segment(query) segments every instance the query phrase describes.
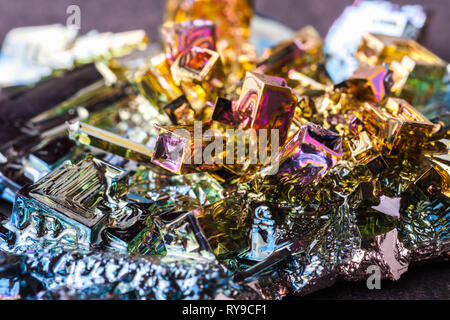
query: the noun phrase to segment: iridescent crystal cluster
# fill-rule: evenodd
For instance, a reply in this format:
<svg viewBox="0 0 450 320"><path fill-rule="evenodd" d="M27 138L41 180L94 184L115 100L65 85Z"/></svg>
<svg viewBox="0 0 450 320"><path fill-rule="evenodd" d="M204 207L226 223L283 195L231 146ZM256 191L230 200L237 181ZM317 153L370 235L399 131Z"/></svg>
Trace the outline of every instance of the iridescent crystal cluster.
<svg viewBox="0 0 450 320"><path fill-rule="evenodd" d="M7 280L0 282L0 298L120 298L127 299L280 298L290 294L303 295L330 285L338 279L365 280L367 267L376 265L384 278L397 280L411 263L445 257L449 250L450 194L449 124L450 86L447 63L415 41L425 22L420 20L421 6L396 7L387 2L370 1L353 4L331 29L325 41L311 25L289 34L281 42L257 48L251 34L252 0L168 0L161 32L161 46L151 45L142 30L109 36L110 46L96 51L95 34L83 54L83 36L78 36L79 50L72 53L69 45L62 51L75 57L71 66L51 65L52 76L24 87L3 87L0 100L0 198L14 206L0 213L0 275ZM346 49L332 46L353 23L357 27ZM34 292L25 285L27 276L42 282L43 291ZM58 55L43 51L37 53L55 62ZM9 274L3 275L2 263L10 263ZM9 46L21 41L12 35L8 39ZM420 16L411 22L411 11Z"/></svg>

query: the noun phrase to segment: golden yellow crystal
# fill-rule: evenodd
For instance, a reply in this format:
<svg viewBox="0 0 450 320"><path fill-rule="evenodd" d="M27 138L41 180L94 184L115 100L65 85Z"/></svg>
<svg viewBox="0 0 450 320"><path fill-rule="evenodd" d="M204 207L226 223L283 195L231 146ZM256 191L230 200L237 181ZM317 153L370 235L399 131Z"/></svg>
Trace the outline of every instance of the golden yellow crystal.
<svg viewBox="0 0 450 320"><path fill-rule="evenodd" d="M180 54L171 67L171 73L176 84L181 87L187 98L196 112L196 114L201 116L205 110L206 102L210 101L214 101L224 84L224 75L219 54L217 52L207 49L196 47L191 48L191 49ZM204 118L207 118L208 113Z"/></svg>
<svg viewBox="0 0 450 320"><path fill-rule="evenodd" d="M447 62L437 56L413 40L406 38L383 35L377 34L365 33L361 43L355 56L359 60L370 65L379 65L386 63L393 72L393 76L394 84L391 90L415 105L424 104L428 99L432 95L440 89L442 84L442 79L446 72Z"/></svg>
<svg viewBox="0 0 450 320"><path fill-rule="evenodd" d="M104 150L123 157L124 159L132 160L146 164L150 164L152 153L151 149L141 144L132 141L115 134L81 122L76 122L68 124L70 134L70 138L82 144L90 146Z"/></svg>
<svg viewBox="0 0 450 320"><path fill-rule="evenodd" d="M190 125L194 123L195 119L195 112L184 94L167 105L163 108L171 120L172 124L177 125Z"/></svg>
<svg viewBox="0 0 450 320"><path fill-rule="evenodd" d="M213 21L217 27L217 31L218 39L224 39L232 43L233 48L239 46L241 42L246 40L250 34L250 22L253 15L252 7L253 5L253 0L167 0L164 22L182 22L188 20L200 19Z"/></svg>
<svg viewBox="0 0 450 320"><path fill-rule="evenodd" d="M321 82L325 82L328 78L321 77L320 66L324 61L324 57L322 49L323 45L323 41L315 28L311 26L306 26L298 31L291 39L284 41L267 51L260 60L256 67L255 72L287 78L289 70L293 69Z"/></svg>
<svg viewBox="0 0 450 320"><path fill-rule="evenodd" d="M178 88L173 79L170 69L170 64L163 53L152 58L145 73L136 79L136 84L139 91L142 95L150 101L153 105L161 108L173 100L182 95L182 91Z"/></svg>
<svg viewBox="0 0 450 320"><path fill-rule="evenodd" d="M239 80L244 76L246 71L251 71L254 66L255 55L253 48L247 41L250 35L250 24L253 13L253 0L168 0L167 3L164 23L179 23L198 19L211 21L215 24L217 39L216 43L217 49L223 60L226 73L230 85Z"/></svg>
<svg viewBox="0 0 450 320"><path fill-rule="evenodd" d="M374 174L378 174L387 167L387 165L382 155L373 138L365 131L361 131L358 136L354 141L351 141L350 147L352 158L356 160L358 164L363 164Z"/></svg>
<svg viewBox="0 0 450 320"><path fill-rule="evenodd" d="M367 160L371 159L374 155L378 153L378 152L377 148L375 144L371 139L366 131L361 131L363 132L360 132L357 140L354 145L352 149L352 157L356 160L363 163L369 162Z"/></svg>
<svg viewBox="0 0 450 320"><path fill-rule="evenodd" d="M362 113L362 119L367 130L372 134L381 139L381 143L391 154L398 153L401 149L406 150L416 146L422 142L436 130L436 126L407 102L405 100L396 98L389 98L386 103L385 108L369 103L365 103Z"/></svg>
<svg viewBox="0 0 450 320"><path fill-rule="evenodd" d="M378 66L361 65L348 80L343 83L349 93L357 99L361 101L369 101L380 102L389 94L392 86L392 72L384 65Z"/></svg>

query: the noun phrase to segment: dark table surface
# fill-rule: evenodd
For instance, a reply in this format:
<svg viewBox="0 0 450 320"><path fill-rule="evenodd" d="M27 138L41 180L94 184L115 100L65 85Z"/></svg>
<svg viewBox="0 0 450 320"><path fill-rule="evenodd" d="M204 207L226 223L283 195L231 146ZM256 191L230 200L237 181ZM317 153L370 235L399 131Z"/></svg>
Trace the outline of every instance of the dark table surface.
<svg viewBox="0 0 450 320"><path fill-rule="evenodd" d="M158 27L162 21L165 0L129 0L125 1L105 0L14 0L0 0L0 42L9 30L16 27L57 23L65 24L67 18L66 9L70 4L78 4L81 9L81 32L83 33L93 29L116 32L134 29L145 29L153 41L158 41ZM418 266L410 266L410 270L398 281L382 281L381 290L368 290L364 282L339 282L332 287L316 292L301 299L449 299L449 284L450 270L448 261L446 261ZM323 37L345 6L351 4L353 0L276 0L255 0L256 10L261 14L273 17L294 29L298 29L308 24L315 26ZM450 43L445 35L449 30L450 0L432 0L428 1L410 0L396 0L395 3L404 4L421 4L431 11L432 17L426 32L426 36L422 44L445 60L450 61ZM0 202L0 208L5 209L5 205Z"/></svg>

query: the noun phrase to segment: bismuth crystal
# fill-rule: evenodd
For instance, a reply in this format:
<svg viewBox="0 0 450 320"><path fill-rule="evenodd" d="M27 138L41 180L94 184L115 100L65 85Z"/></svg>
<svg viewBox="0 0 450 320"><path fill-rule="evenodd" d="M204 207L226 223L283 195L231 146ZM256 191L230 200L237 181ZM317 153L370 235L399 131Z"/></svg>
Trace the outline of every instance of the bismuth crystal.
<svg viewBox="0 0 450 320"><path fill-rule="evenodd" d="M235 125L240 128L265 129L279 129L279 144L285 141L290 126L297 101L297 97L293 94L292 89L288 87L286 81L281 78L267 76L249 72L246 76L240 97L235 106L236 121Z"/></svg>
<svg viewBox="0 0 450 320"><path fill-rule="evenodd" d="M183 165L189 157L188 152L191 148L191 137L181 135L180 133L174 132L164 128L161 128L157 139L152 157L152 162L160 166L169 171L177 174L181 173L182 167Z"/></svg>
<svg viewBox="0 0 450 320"><path fill-rule="evenodd" d="M295 93L302 96L309 96L309 94L316 92L326 92L332 84L325 84L315 80L301 72L299 72L291 68L288 73L288 81L292 88Z"/></svg>
<svg viewBox="0 0 450 320"><path fill-rule="evenodd" d="M73 97L86 87L105 83L105 79L95 64L88 64L64 73L47 81L43 81L38 83L33 87L18 94L8 96L0 102L1 109L0 114L0 120L6 124L14 122L26 122L39 114L47 110L55 107Z"/></svg>
<svg viewBox="0 0 450 320"><path fill-rule="evenodd" d="M101 149L120 156L126 159L149 164L152 154L152 150L144 145L132 141L110 132L95 127L85 123L76 122L74 123L69 123L68 126L70 134L70 138L82 144Z"/></svg>
<svg viewBox="0 0 450 320"><path fill-rule="evenodd" d="M216 39L216 47L224 62L224 66L227 72L227 78L231 79L230 85L253 67L254 61L254 54L252 46L247 42L250 35L250 23L253 13L253 0L198 0L194 1L186 0L167 0L166 13L164 19L165 23L180 23L197 19L209 21L213 21L215 25Z"/></svg>
<svg viewBox="0 0 450 320"><path fill-rule="evenodd" d="M355 56L361 61L373 65L379 65L385 62L393 72L393 82L392 91L408 101L414 105L422 105L433 95L441 89L442 83L442 79L446 72L447 63L437 56L411 39L375 34L365 33L361 43Z"/></svg>
<svg viewBox="0 0 450 320"><path fill-rule="evenodd" d="M327 70L335 83L341 82L347 79L359 66L358 60L354 56L365 32L417 39L421 34L426 25L428 18L428 13L422 5L408 5L400 6L394 3L387 1L359 1L347 6L339 17L333 24L326 35L325 40L324 51L328 55L327 62Z"/></svg>
<svg viewBox="0 0 450 320"><path fill-rule="evenodd" d="M102 238L102 244L108 248L123 252L135 253L141 255L166 255L166 249L163 240L159 232L156 228L154 224L151 216L147 214L141 214L127 224L119 227L107 228L103 231Z"/></svg>
<svg viewBox="0 0 450 320"><path fill-rule="evenodd" d="M211 120L216 121L222 124L227 125L232 127L233 126L237 124L235 117L238 114L235 114L235 110L233 108L233 102L227 99L219 97L217 97L213 110L211 118Z"/></svg>
<svg viewBox="0 0 450 320"><path fill-rule="evenodd" d="M430 197L434 197L442 193L448 196L449 191L450 187L450 176L449 172L448 167L440 166L436 164L428 169L423 174L415 183L426 196Z"/></svg>
<svg viewBox="0 0 450 320"><path fill-rule="evenodd" d="M351 94L355 96L358 100L379 102L389 95L393 83L392 76L392 72L385 66L362 66L356 70L351 77L338 87L344 87Z"/></svg>
<svg viewBox="0 0 450 320"><path fill-rule="evenodd" d="M31 229L31 232L37 234L37 238L63 243L72 244L90 245L96 242L102 227L106 225L109 215L113 211L115 202L127 192L127 173L121 169L116 168L91 156L74 165L69 162L64 163L36 183L22 188L17 194L12 216L12 223L17 230Z"/></svg>
<svg viewBox="0 0 450 320"><path fill-rule="evenodd" d="M178 175L164 175L163 173L157 174L153 171L149 171L146 167L141 166L130 179L130 187L127 197L136 201L145 203L156 204L158 208L171 208L176 207L186 211L190 211L203 206L212 204L224 198L224 188L214 177L209 174L204 172Z"/></svg>
<svg viewBox="0 0 450 320"><path fill-rule="evenodd" d="M192 20L188 21L184 21L179 23L166 23L161 29L162 38L165 45L167 58L174 62L178 55L195 47L203 48L211 50L216 50L216 29L213 22L206 20Z"/></svg>
<svg viewBox="0 0 450 320"><path fill-rule="evenodd" d="M95 65L88 65L61 76L60 82L76 89L64 89L46 96L47 85L53 83L53 79L41 83L17 96L7 96L4 101L5 105L5 131L7 135L2 137L2 142L0 146L0 153L7 159L8 163L0 164L0 169L4 187L4 197L9 201L13 201L10 192L26 184L35 182L41 177L65 160L75 159L82 153L81 149L74 147L73 142L67 141L65 130L65 122L79 120L105 127L112 127L113 118L121 107L128 104L134 97L133 91L126 93L126 88L110 82L115 80L107 66ZM37 99L42 102L33 105L32 112L27 112L33 102L29 98ZM6 112L10 105L15 109L10 112ZM41 95L45 96L42 100L38 99ZM12 120L6 120L8 116Z"/></svg>
<svg viewBox="0 0 450 320"><path fill-rule="evenodd" d="M162 107L182 94L181 89L177 87L172 77L169 61L163 53L151 58L147 66L147 70L135 80L136 85L140 93L144 96L156 107Z"/></svg>
<svg viewBox="0 0 450 320"><path fill-rule="evenodd" d="M275 221L271 212L271 208L265 205L262 205L257 207L254 211L254 216L253 223L251 233L251 247L250 252L247 257L249 259L259 261L266 259L269 256L275 251L279 232Z"/></svg>
<svg viewBox="0 0 450 320"><path fill-rule="evenodd" d="M245 207L245 203L234 202L231 198L227 198L205 207L195 212L195 216L208 243L210 249L218 257L237 252L248 247L247 236L250 230L251 226L248 209Z"/></svg>
<svg viewBox="0 0 450 320"><path fill-rule="evenodd" d="M327 173L341 157L342 153L342 139L340 135L320 127L312 123L307 123L301 127L297 134L290 139L281 149L279 153L274 157L277 163L278 169L273 177L283 184L294 184L300 186L304 186L315 183Z"/></svg>
<svg viewBox="0 0 450 320"><path fill-rule="evenodd" d="M208 49L195 46L180 53L174 62L171 67L172 76L176 84L182 88L187 98L190 102L197 114L201 115L206 106L206 102L215 99L214 94L224 86L224 76L220 57L218 53Z"/></svg>
<svg viewBox="0 0 450 320"><path fill-rule="evenodd" d="M168 0L166 10L165 21L169 21L180 22L188 20L201 19L214 21L217 26L218 39L224 39L235 42L234 47L239 46L241 42L246 40L250 34L250 22L252 15L252 4L253 0L246 0L242 1L236 0L202 0L198 1L180 0Z"/></svg>
<svg viewBox="0 0 450 320"><path fill-rule="evenodd" d="M153 163L175 174L186 173L190 173L198 171L215 171L220 168L224 161L224 150L226 149L227 139L221 131L212 129L210 123L201 124L201 122L195 122L193 126L157 126L159 133L156 141L152 158Z"/></svg>
<svg viewBox="0 0 450 320"><path fill-rule="evenodd" d="M367 280L369 268L378 267L380 278L398 279L412 263L447 258L450 238L449 187L449 69L444 61L405 36L416 39L427 17L420 6L394 6L385 1L359 1L348 8L329 31L325 44L313 27L307 26L297 33L267 18L256 18L250 37L251 0L168 0L161 45L148 45L144 31L109 34L90 33L80 38L60 27L37 29L55 31L53 41L36 40L23 30L23 41L16 41L0 59L0 82L33 78L40 74L43 61L51 77L27 86L2 87L0 93L0 197L16 203L12 206L0 200L0 298L63 299L279 299L289 294L304 295L332 284L336 280ZM13 61L9 70L2 61L4 55ZM64 54L70 61L61 64ZM36 65L28 58L37 57Z"/></svg>
<svg viewBox="0 0 450 320"><path fill-rule="evenodd" d="M408 103L404 100L395 98L389 98L384 108L368 103L365 104L362 114L363 120L368 131L383 141L383 148L386 148L391 153L398 153L401 148L410 149L415 147L425 140L436 130L436 125L431 122Z"/></svg>
<svg viewBox="0 0 450 320"><path fill-rule="evenodd" d="M185 95L182 95L176 99L172 101L163 108L168 115L173 125L188 125L192 124L195 120L195 111L190 104Z"/></svg>
<svg viewBox="0 0 450 320"><path fill-rule="evenodd" d="M195 259L209 260L214 259L207 240L200 227L196 218L196 212L202 209L197 209L191 212L164 212L155 217L155 221L164 242L168 255L189 257Z"/></svg>
<svg viewBox="0 0 450 320"><path fill-rule="evenodd" d="M362 207L364 208L376 206L380 204L380 198L377 193L377 189L373 182L374 181L364 181L359 183L352 194L350 195L351 201L355 209L356 208Z"/></svg>
<svg viewBox="0 0 450 320"><path fill-rule="evenodd" d="M307 26L298 31L291 39L283 42L271 49L265 54L267 57L258 63L255 72L270 75L275 75L286 78L290 70L294 70L305 74L310 77L317 78L318 74L319 65L324 63L324 58L322 50L323 42L318 32L311 26Z"/></svg>
<svg viewBox="0 0 450 320"><path fill-rule="evenodd" d="M369 135L365 130L359 133L358 137L351 142L352 144L350 147L353 158L360 164L367 165L368 169L374 174L376 174L380 171L386 168L386 164L380 151L376 144L375 139Z"/></svg>
<svg viewBox="0 0 450 320"><path fill-rule="evenodd" d="M2 76L0 80L0 86L19 85L30 85L37 82L43 78L51 75L53 71L69 70L77 66L111 58L125 55L137 49L143 50L147 47L149 40L144 30L137 30L115 33L107 32L103 33L93 32L83 35L77 35L77 29L69 26L55 25L27 27L13 29L7 34L0 57L0 72ZM41 39L45 39L47 44L43 45Z"/></svg>

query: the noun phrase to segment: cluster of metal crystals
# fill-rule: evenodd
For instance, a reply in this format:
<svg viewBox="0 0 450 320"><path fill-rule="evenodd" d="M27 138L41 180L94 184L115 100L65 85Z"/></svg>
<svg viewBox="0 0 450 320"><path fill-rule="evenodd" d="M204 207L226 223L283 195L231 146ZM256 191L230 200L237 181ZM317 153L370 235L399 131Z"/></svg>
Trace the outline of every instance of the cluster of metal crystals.
<svg viewBox="0 0 450 320"><path fill-rule="evenodd" d="M394 31L381 24L375 14L367 18L376 20L360 38L357 50L347 59L348 52L324 50L340 34L338 26L352 24L342 16L330 31L325 44L315 29L309 25L257 56L250 40L251 0L168 0L165 21L161 28L162 48L147 47L148 39L139 32L127 33L103 55L93 54L66 70L54 68L52 76L33 84L2 88L0 100L0 197L14 207L0 206L0 298L61 299L75 298L130 299L278 299L290 294L304 295L333 284L337 280L366 280L368 266L379 266L382 277L397 280L412 263L447 257L450 247L450 163L449 154L450 76L447 63L414 41L424 23L409 24L410 9L388 7L395 12L397 27ZM278 129L277 139L271 136L263 148L270 161L239 161L231 129L243 131L249 159L258 140L251 132ZM386 2L357 2L350 9L363 14L367 6L384 13ZM197 147L208 149L217 140L213 162L197 161ZM348 73L349 63L335 64L339 59L359 63L345 80L334 83L328 74Z"/></svg>

